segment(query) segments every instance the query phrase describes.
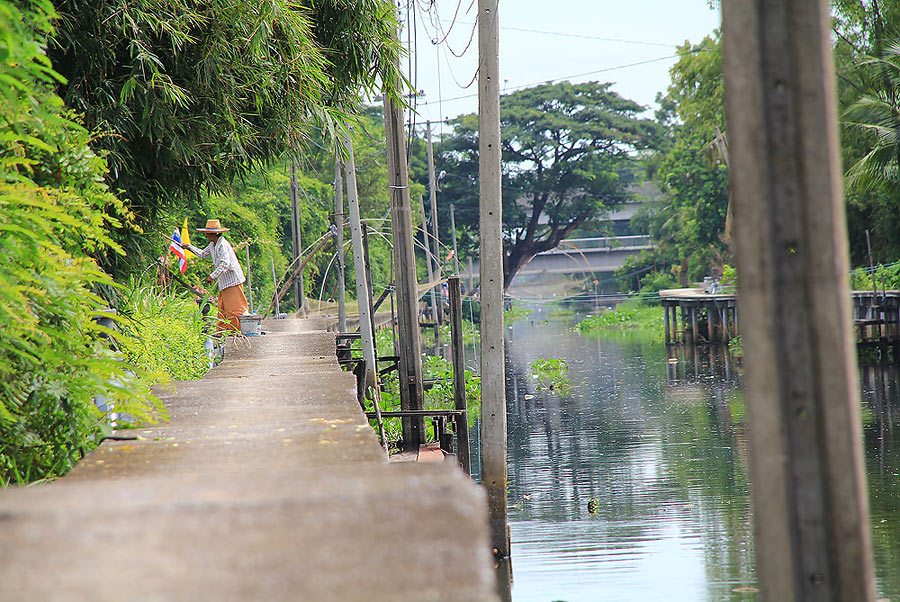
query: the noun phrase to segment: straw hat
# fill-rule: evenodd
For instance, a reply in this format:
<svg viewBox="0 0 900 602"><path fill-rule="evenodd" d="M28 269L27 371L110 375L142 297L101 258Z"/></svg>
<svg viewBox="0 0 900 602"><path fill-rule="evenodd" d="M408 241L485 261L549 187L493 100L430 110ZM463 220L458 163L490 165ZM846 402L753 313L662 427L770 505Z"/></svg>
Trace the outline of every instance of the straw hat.
<svg viewBox="0 0 900 602"><path fill-rule="evenodd" d="M230 230L229 228L222 227L220 220L216 219L209 219L207 223L205 228L199 228L196 230L200 232L215 233L219 233L226 232Z"/></svg>

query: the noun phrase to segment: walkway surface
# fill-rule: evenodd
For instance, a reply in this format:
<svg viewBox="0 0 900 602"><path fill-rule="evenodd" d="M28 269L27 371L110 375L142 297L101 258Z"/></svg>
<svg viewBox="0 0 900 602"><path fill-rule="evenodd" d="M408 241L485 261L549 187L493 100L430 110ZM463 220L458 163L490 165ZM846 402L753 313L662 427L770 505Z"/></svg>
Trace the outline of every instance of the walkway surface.
<svg viewBox="0 0 900 602"><path fill-rule="evenodd" d="M50 484L0 491L0 601L114 601L291 600L333 602L417 600L486 602L496 600L483 493L453 464L389 464L355 398L355 382L336 363L333 334L324 331L324 320L282 320L263 327L288 331L253 337L251 350L227 350L224 362L201 380L177 383L175 389L160 394L171 414L169 423L138 431L139 441L107 442L84 459L69 476Z"/></svg>

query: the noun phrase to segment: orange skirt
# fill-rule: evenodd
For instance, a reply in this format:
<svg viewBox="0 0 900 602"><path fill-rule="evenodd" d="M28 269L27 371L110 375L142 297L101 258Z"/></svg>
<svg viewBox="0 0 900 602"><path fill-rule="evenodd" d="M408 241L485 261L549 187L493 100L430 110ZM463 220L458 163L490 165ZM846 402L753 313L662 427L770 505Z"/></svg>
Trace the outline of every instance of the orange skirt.
<svg viewBox="0 0 900 602"><path fill-rule="evenodd" d="M249 306L244 293L244 288L242 284L228 287L220 291L218 299L218 311L217 315L219 322L217 328L218 331L233 331L240 332L240 317L248 310Z"/></svg>

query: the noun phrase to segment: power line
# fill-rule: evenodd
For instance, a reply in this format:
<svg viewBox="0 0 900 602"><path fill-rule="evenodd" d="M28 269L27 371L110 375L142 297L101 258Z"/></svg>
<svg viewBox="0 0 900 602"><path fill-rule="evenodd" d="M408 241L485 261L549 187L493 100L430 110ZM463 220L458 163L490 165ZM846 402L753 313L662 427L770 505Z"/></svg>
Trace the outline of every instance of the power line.
<svg viewBox="0 0 900 602"><path fill-rule="evenodd" d="M539 85L588 76L611 71L624 69L677 58L680 58L689 54L695 54L699 52L704 52L707 50L693 50L689 52L662 57L621 65L599 69L594 71L571 75L548 79L541 81L512 87L510 90L514 91ZM442 100L446 102L477 97L477 93L448 98ZM422 102L423 106L429 104L428 102Z"/></svg>
<svg viewBox="0 0 900 602"><path fill-rule="evenodd" d="M501 29L523 32L574 38L599 41L663 47L674 48L678 48L679 44L672 44L659 42L635 40L587 35L574 33L551 31L510 26L500 26ZM470 23L459 21L460 25L469 25Z"/></svg>

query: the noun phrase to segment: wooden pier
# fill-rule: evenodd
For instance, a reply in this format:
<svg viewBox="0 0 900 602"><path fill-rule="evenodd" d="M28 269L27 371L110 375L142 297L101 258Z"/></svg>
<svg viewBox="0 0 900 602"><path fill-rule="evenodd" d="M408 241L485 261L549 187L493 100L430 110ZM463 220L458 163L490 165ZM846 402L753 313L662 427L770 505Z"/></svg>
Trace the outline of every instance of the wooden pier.
<svg viewBox="0 0 900 602"><path fill-rule="evenodd" d="M735 294L705 294L702 288L688 288L686 289L672 289L660 291L661 302L664 310L665 334L666 344L688 343L692 344L711 343L726 343L739 334L738 325L738 312Z"/></svg>
<svg viewBox="0 0 900 602"><path fill-rule="evenodd" d="M725 344L740 333L736 295L732 293L708 294L701 288L660 290L661 303L664 309L665 339L667 344ZM862 346L883 349L882 357L887 358L886 351L893 353L893 362L900 362L900 291L852 291L852 316L857 342Z"/></svg>

